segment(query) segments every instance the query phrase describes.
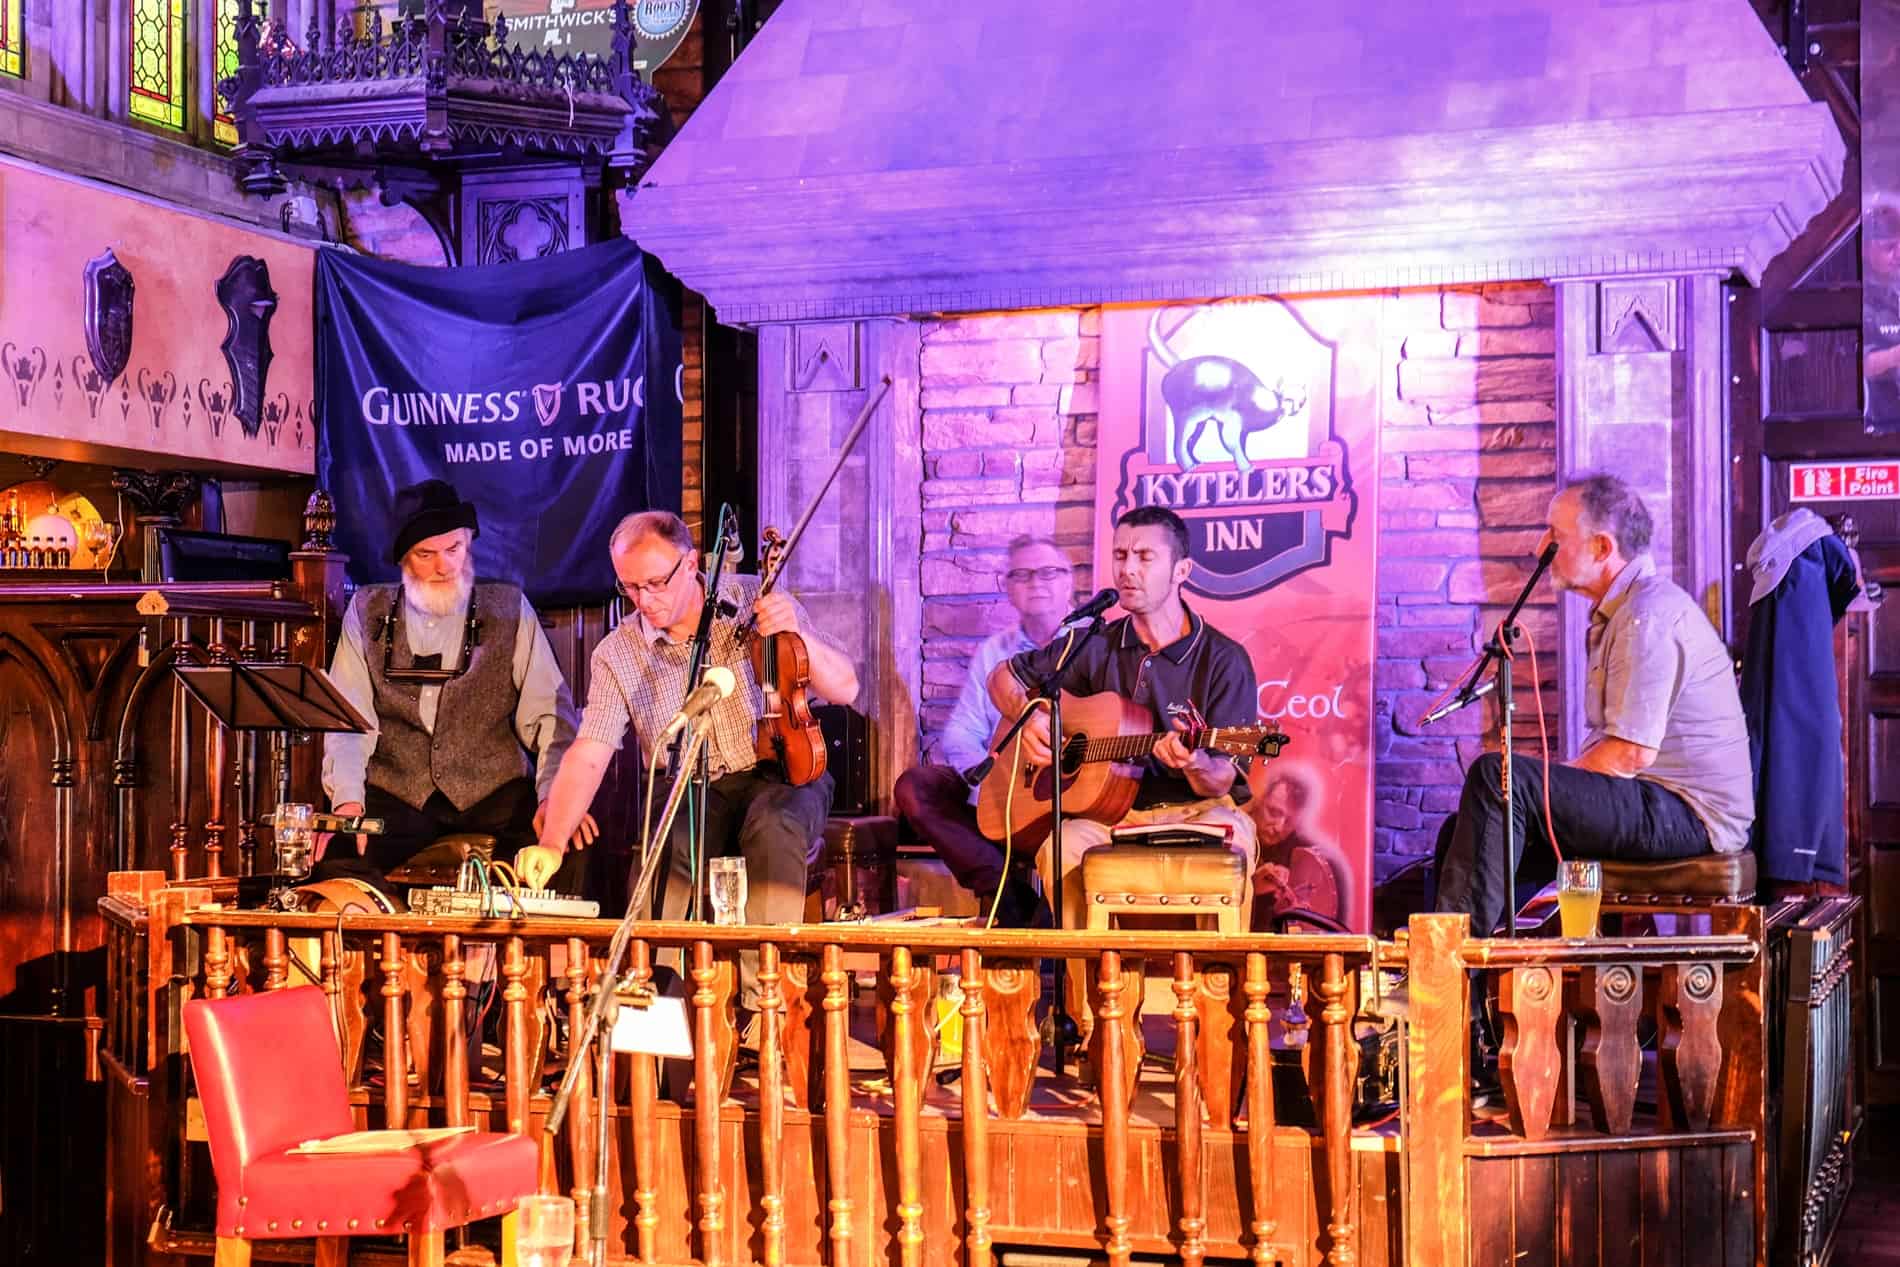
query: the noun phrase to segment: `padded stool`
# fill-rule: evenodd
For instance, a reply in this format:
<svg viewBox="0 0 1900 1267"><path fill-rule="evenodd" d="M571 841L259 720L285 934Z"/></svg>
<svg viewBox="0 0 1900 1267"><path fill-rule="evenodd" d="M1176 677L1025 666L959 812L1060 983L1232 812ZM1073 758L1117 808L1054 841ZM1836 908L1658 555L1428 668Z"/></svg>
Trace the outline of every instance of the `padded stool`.
<svg viewBox="0 0 1900 1267"><path fill-rule="evenodd" d="M1727 903L1745 903L1753 901L1757 887L1757 865L1754 853L1746 850L1728 854L1712 853L1684 859L1656 862L1605 861L1601 863L1603 896L1606 901L1643 905L1703 906Z"/></svg>
<svg viewBox="0 0 1900 1267"><path fill-rule="evenodd" d="M1092 848L1083 854L1081 870L1088 929L1109 929L1116 917L1134 914L1193 917L1197 924L1211 918L1218 933L1234 935L1244 934L1243 909L1249 878L1242 853L1224 847L1188 847L1174 848L1110 844Z"/></svg>

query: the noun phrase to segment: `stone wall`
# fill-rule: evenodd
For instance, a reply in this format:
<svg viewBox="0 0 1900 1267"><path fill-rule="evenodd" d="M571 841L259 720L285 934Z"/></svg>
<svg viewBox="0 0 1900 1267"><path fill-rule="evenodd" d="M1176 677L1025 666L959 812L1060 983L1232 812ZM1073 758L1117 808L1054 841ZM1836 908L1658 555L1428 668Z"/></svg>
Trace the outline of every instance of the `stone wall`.
<svg viewBox="0 0 1900 1267"><path fill-rule="evenodd" d="M1471 709L1420 735L1409 724L1462 672L1527 575L1554 483L1554 312L1551 292L1539 284L1516 284L1366 296L1380 305L1387 379L1382 403L1377 687L1376 862L1380 875L1430 849L1439 820L1455 806L1464 767L1483 744L1484 719ZM1099 309L979 315L928 321L922 330L921 391L924 481L922 730L927 746L949 714L975 645L1010 615L997 580L1008 540L1022 531L1049 534L1078 562L1077 592L1090 592L1099 352ZM1556 621L1546 590L1523 621L1535 645L1555 741ZM1520 670L1519 735L1536 744L1529 666Z"/></svg>

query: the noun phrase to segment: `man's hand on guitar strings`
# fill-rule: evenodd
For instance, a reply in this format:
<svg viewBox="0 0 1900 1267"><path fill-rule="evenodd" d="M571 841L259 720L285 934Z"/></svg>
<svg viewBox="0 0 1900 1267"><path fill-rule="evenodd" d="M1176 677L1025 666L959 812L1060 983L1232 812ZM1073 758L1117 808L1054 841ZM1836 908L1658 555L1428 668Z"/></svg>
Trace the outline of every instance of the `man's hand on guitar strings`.
<svg viewBox="0 0 1900 1267"><path fill-rule="evenodd" d="M1033 710L1032 716L1024 724L1019 734L1021 757L1026 764L1037 767L1049 767L1052 763L1051 734L1048 712L1041 701L1031 701L1025 706Z"/></svg>

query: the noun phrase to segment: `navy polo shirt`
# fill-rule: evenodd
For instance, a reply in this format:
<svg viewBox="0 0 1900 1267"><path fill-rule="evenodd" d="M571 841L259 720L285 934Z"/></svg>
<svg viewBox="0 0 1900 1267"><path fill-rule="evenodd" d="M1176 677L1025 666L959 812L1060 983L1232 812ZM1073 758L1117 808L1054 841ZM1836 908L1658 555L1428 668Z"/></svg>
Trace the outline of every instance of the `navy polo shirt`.
<svg viewBox="0 0 1900 1267"><path fill-rule="evenodd" d="M1131 616L1116 620L1083 646L1061 680L1062 689L1079 696L1110 692L1141 705L1151 713L1157 733L1170 728L1170 706L1193 704L1210 727L1251 726L1259 724L1256 676L1250 659L1240 644L1208 625L1199 615L1188 608L1189 630L1175 641L1151 653L1134 629ZM1152 757L1146 758L1136 809L1203 800L1181 772L1168 768ZM1060 659L1067 637L1060 634L1045 646L1013 656L1007 662L1014 677L1032 694ZM1250 794L1241 760L1230 792L1236 804L1244 803Z"/></svg>

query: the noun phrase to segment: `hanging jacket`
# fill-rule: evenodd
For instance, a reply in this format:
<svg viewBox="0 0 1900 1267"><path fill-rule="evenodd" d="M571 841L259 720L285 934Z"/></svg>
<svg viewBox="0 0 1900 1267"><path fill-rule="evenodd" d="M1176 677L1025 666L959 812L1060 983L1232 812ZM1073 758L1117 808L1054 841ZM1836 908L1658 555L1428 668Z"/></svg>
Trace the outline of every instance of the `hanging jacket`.
<svg viewBox="0 0 1900 1267"><path fill-rule="evenodd" d="M1750 732L1757 810L1750 841L1766 877L1775 881L1845 883L1844 774L1842 732L1833 642L1833 628L1860 589L1851 557L1839 538L1830 533L1811 540L1788 562L1784 576L1754 600L1743 664L1741 697Z"/></svg>

